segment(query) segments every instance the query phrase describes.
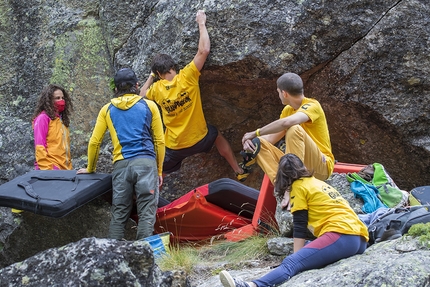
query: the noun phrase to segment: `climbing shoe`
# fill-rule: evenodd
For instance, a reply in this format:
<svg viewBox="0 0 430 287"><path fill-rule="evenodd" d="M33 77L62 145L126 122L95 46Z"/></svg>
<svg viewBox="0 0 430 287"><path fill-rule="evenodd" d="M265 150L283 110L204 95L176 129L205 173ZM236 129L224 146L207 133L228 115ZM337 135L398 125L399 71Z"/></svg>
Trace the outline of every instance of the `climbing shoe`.
<svg viewBox="0 0 430 287"><path fill-rule="evenodd" d="M285 139L281 139L276 145L278 149L279 149L284 153L285 153L286 147Z"/></svg>
<svg viewBox="0 0 430 287"><path fill-rule="evenodd" d="M18 214L23 212L23 210L19 210L19 209L12 208L11 211L13 213Z"/></svg>
<svg viewBox="0 0 430 287"><path fill-rule="evenodd" d="M255 158L260 150L261 144L259 138L254 138L252 141L255 147L255 150L253 151L246 151L244 150L239 153L243 156L243 161L241 164L246 167L248 168L255 164L256 160Z"/></svg>
<svg viewBox="0 0 430 287"><path fill-rule="evenodd" d="M246 167L242 162L238 165L242 168L243 172L244 173L236 173L236 175L237 179L241 182L244 182L247 178L251 172L253 170L249 167Z"/></svg>

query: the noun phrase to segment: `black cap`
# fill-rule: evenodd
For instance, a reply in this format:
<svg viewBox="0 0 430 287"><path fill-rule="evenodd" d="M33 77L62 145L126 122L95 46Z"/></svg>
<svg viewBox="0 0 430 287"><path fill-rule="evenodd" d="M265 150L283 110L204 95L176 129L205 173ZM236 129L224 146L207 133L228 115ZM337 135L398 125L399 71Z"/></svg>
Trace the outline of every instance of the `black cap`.
<svg viewBox="0 0 430 287"><path fill-rule="evenodd" d="M135 73L132 69L128 68L123 68L118 71L114 77L114 83L117 88L123 88L129 85L134 86L138 81L138 80Z"/></svg>

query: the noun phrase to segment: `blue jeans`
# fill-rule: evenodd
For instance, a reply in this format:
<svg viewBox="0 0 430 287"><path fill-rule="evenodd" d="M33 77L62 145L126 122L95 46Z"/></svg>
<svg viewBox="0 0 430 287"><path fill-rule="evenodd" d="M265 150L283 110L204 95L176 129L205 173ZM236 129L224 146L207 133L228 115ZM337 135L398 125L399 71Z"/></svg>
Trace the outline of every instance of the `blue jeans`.
<svg viewBox="0 0 430 287"><path fill-rule="evenodd" d="M137 240L153 235L154 226L156 219L156 213L158 202L159 193L157 165L155 159L145 158L137 158L129 160L121 160L114 163L114 169L112 173L112 181L113 189L111 215L112 215L109 230L109 238L120 239L124 237L126 223L130 216L134 204L133 196L136 196L136 201L138 216Z"/></svg>
<svg viewBox="0 0 430 287"><path fill-rule="evenodd" d="M320 268L344 258L347 258L356 254L361 254L365 251L367 244L366 240L362 237L357 235L348 235L330 232L324 234L305 246L297 252L291 255L286 257L280 265L272 271L261 278L257 280L253 281L258 287L275 286L284 282L300 272L308 270Z"/></svg>

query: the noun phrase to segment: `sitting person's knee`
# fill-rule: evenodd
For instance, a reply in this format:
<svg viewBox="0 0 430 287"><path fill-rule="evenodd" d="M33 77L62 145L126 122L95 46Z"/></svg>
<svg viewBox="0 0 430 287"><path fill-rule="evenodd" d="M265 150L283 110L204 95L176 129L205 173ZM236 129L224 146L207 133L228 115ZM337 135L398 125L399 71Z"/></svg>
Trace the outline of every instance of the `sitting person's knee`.
<svg viewBox="0 0 430 287"><path fill-rule="evenodd" d="M286 138L288 139L295 136L303 137L304 133L306 133L303 128L299 125L292 125L286 132Z"/></svg>

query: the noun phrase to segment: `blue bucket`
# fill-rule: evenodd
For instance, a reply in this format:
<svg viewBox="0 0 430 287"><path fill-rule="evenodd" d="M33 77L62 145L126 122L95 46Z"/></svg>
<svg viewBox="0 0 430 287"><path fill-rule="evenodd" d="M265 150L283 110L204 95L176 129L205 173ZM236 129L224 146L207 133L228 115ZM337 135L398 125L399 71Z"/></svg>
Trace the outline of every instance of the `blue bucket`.
<svg viewBox="0 0 430 287"><path fill-rule="evenodd" d="M154 255L155 258L159 258L163 255L168 253L170 241L170 232L164 232L166 233L157 234L144 238L143 240L149 243L153 251Z"/></svg>

